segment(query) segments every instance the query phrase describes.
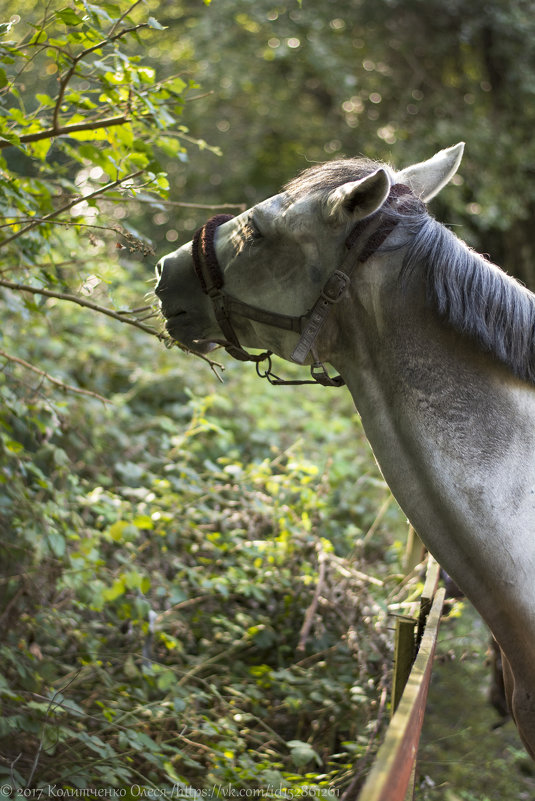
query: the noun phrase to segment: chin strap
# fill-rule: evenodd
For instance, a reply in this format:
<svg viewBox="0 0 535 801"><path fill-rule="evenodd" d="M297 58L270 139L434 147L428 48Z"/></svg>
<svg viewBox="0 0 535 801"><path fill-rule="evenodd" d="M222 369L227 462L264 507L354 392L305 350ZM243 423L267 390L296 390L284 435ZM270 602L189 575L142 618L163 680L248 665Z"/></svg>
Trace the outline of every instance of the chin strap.
<svg viewBox="0 0 535 801"><path fill-rule="evenodd" d="M215 215L194 233L192 251L194 269L203 290L211 299L216 319L225 339L218 341L234 359L255 362L257 374L275 385L317 384L338 387L345 383L341 376L330 377L323 363L316 358L315 346L318 336L326 321L332 307L346 297L355 268L368 259L376 252L399 222L394 216L384 221L379 212L358 222L347 237L345 245L348 251L340 267L329 276L311 310L300 316L292 316L270 311L246 303L224 292L224 276L218 261L215 246L215 236L218 227L234 217L230 215ZM231 319L235 314L265 324L301 334L290 360L302 365L311 353L314 359L311 369L311 380L288 380L279 378L272 370L271 351L266 351L259 354L251 354L242 347L234 330ZM398 198L408 195L414 200L414 196L408 186L397 184L392 186L385 205L394 205ZM404 203L400 203L398 209L403 210Z"/></svg>

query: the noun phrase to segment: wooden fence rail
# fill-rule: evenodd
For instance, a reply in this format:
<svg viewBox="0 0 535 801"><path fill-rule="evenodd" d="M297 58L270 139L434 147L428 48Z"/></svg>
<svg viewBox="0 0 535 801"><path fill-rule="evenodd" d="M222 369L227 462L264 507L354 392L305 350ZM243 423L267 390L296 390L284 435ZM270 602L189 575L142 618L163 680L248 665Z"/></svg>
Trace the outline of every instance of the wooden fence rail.
<svg viewBox="0 0 535 801"><path fill-rule="evenodd" d="M420 615L412 621L412 628L408 635L407 620L400 622L397 631L395 677L393 692L393 706L395 710L381 746L357 801L413 801L414 779L418 746L424 715L438 631L446 591L442 588L437 590L439 571L439 565L429 556L426 580L420 603ZM406 666L409 659L409 666L413 660L412 646L418 652L409 672Z"/></svg>

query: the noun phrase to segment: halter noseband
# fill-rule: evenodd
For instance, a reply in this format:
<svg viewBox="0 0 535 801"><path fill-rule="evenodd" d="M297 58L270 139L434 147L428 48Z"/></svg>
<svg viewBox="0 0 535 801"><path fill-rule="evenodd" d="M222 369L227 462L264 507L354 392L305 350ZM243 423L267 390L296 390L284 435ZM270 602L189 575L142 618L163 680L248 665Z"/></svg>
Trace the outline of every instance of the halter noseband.
<svg viewBox="0 0 535 801"><path fill-rule="evenodd" d="M272 384L287 385L317 383L327 386L341 386L345 383L341 376L330 377L324 366L315 356L315 343L332 307L344 297L351 282L351 275L357 265L363 263L377 251L399 222L394 216L381 224L380 215L375 214L358 222L347 237L345 244L348 252L340 267L328 277L313 308L301 316L285 315L248 304L229 295L223 290L224 278L215 250L215 236L218 227L233 218L233 215L220 214L214 216L195 232L192 244L192 252L194 268L204 293L210 297L218 324L226 339L219 342L231 356L241 361L255 361L258 375L267 378ZM291 356L292 361L303 365L310 352L316 360L311 367L312 380L286 380L278 378L271 370L272 351L266 351L260 354L251 354L242 347L232 325L231 318L233 314L286 330L302 334ZM398 198L407 195L413 196L410 187L396 183L391 189L384 205L392 206ZM262 362L268 362L265 371L260 366ZM403 210L403 202L398 209Z"/></svg>

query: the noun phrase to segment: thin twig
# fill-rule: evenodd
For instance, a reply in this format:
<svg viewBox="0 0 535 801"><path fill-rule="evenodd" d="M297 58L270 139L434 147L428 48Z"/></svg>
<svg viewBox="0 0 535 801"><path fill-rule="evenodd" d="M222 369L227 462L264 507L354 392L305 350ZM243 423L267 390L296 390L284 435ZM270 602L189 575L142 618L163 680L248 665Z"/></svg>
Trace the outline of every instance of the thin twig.
<svg viewBox="0 0 535 801"><path fill-rule="evenodd" d="M374 742L380 730L388 695L386 682L382 688L376 722L372 733L369 740L364 754L359 760L359 768L355 773L350 783L341 796L341 801L353 801L360 790L363 782L363 775L367 768L369 759Z"/></svg>
<svg viewBox="0 0 535 801"><path fill-rule="evenodd" d="M27 292L74 303L128 324L156 337L160 340L177 347L187 354L191 354L207 362L219 381L223 381L217 370L224 370L224 365L211 359L203 354L192 350L167 336L164 332L156 329L126 315L125 310L116 312L79 296L68 293L56 292L43 288L34 287L0 278L0 285L15 291Z"/></svg>
<svg viewBox="0 0 535 801"><path fill-rule="evenodd" d="M22 752L20 752L15 759L11 762L10 767L10 776L12 784L12 786L14 789L17 785L17 784L14 777L14 768L16 764L21 757L22 756Z"/></svg>
<svg viewBox="0 0 535 801"><path fill-rule="evenodd" d="M251 647L252 643L250 638L248 636L244 636L228 648L196 665L191 668L188 672L184 674L178 682L176 686L182 686L190 680L195 677L198 672L205 669L207 665L212 665L226 658L228 659L233 657L233 655L243 647Z"/></svg>
<svg viewBox="0 0 535 801"><path fill-rule="evenodd" d="M362 539L362 541L365 545L373 536L378 526L393 500L392 495L389 494L379 509L377 514L372 524Z"/></svg>
<svg viewBox="0 0 535 801"><path fill-rule="evenodd" d="M318 558L319 570L318 580L312 601L306 612L304 621L300 630L299 641L296 650L297 653L304 653L306 644L316 611L321 593L324 584L326 568L326 555L323 550L319 550Z"/></svg>
<svg viewBox="0 0 535 801"><path fill-rule="evenodd" d="M136 6L140 4L144 0L135 0L131 6L125 11L123 13L114 23L108 33L108 40L111 40L117 28L128 15L133 11Z"/></svg>
<svg viewBox="0 0 535 801"><path fill-rule="evenodd" d="M245 212L246 208L246 203L231 203L211 204L207 204L191 202L183 202L154 199L154 200L140 198L136 198L138 202L151 203L172 207L178 207L207 210L230 209L235 208ZM114 198L112 202L116 202Z"/></svg>
<svg viewBox="0 0 535 801"><path fill-rule="evenodd" d="M30 774L26 784L26 789L29 789L37 768L41 752L42 752L44 743L44 734L46 723L45 722L39 744L34 760ZM81 668L72 679L66 684L55 692L49 703L45 716L45 721L48 717L55 702L56 697L64 692L77 677L81 673Z"/></svg>
<svg viewBox="0 0 535 801"><path fill-rule="evenodd" d="M88 194L72 200L68 204L29 224L0 243L0 248L42 223L53 219L62 213L68 210L79 203L86 201L113 189L127 181L132 180L142 174L143 170L139 170L122 178L102 186L98 189Z"/></svg>
<svg viewBox="0 0 535 801"><path fill-rule="evenodd" d="M50 375L41 369L18 357L13 356L0 349L0 357L12 362L16 363L33 372L43 377L63 390L95 398L104 403L109 403L109 400L97 393L89 390L82 389L66 383Z"/></svg>
<svg viewBox="0 0 535 801"><path fill-rule="evenodd" d="M211 598L213 597L208 594L197 596L198 597L191 598L173 605L169 608L158 614L157 621L160 621L164 618L180 610L181 611Z"/></svg>
<svg viewBox="0 0 535 801"><path fill-rule="evenodd" d="M0 625L3 629L4 620L9 620L13 607L16 605L21 595L23 595L26 590L25 584L22 584L17 591L12 597L6 606L2 613L0 617Z"/></svg>

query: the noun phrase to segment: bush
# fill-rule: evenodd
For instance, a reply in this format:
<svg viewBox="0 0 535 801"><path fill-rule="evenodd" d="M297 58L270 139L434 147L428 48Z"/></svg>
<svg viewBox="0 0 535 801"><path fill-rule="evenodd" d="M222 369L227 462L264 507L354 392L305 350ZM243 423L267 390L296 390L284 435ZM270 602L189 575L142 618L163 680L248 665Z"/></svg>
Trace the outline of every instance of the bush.
<svg viewBox="0 0 535 801"><path fill-rule="evenodd" d="M199 788L230 784L236 787L301 787L312 782L333 789L344 785L385 719L379 702L391 661L384 581L396 566L395 547L379 567L366 561L386 531L380 525L365 549L356 546L388 493L368 453L347 398L334 395L332 422L326 425L322 412L325 394L312 389L299 395L308 418L295 414L295 395L264 387L252 374L229 367L230 383L220 394L209 368L146 342L141 332L118 339L125 329L112 321L100 332L97 349L91 319L76 351L70 353L39 337L32 347L43 365L51 348L56 371L71 381L91 359L99 390L114 402L106 407L95 398L55 395L51 384L27 385L27 373L15 365L3 373L2 450L2 562L6 567L1 599L7 631L2 648L2 774L23 786L93 787L170 786L177 782ZM277 392L277 419L264 420L265 429L256 428L264 407L273 409ZM394 508L385 516L390 528L403 525ZM348 429L356 427L356 448L347 445ZM246 398L238 413L229 396ZM354 492L354 469L359 471L358 489ZM48 321L52 328L57 309L51 309ZM15 313L6 329L18 327ZM120 341L121 359L114 357Z"/></svg>

